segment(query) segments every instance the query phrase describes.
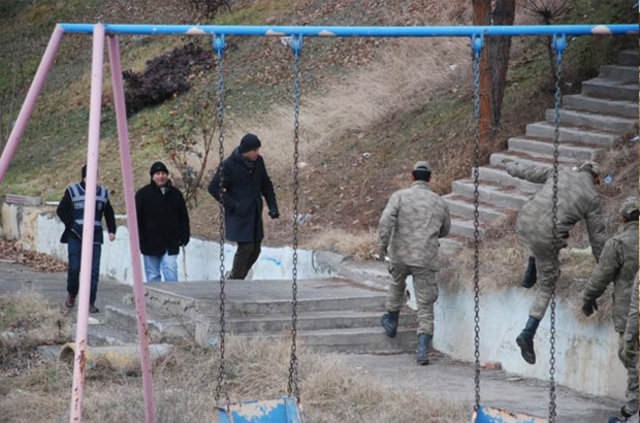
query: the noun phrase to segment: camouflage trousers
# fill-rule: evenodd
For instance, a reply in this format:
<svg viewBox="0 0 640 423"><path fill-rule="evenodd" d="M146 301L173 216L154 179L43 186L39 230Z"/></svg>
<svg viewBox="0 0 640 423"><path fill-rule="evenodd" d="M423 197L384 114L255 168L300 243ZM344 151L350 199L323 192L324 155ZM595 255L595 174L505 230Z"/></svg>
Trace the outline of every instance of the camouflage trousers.
<svg viewBox="0 0 640 423"><path fill-rule="evenodd" d="M399 311L405 301L406 278L411 274L413 277L413 285L418 309L417 314L418 325L417 334L428 334L433 335L434 327L434 304L438 297L438 288L436 279L437 271L423 267L411 266L398 263L392 263L389 267L389 271L392 277L392 281L389 286L387 296L386 307L387 311Z"/></svg>
<svg viewBox="0 0 640 423"><path fill-rule="evenodd" d="M551 246L544 245L532 246L528 239L518 232L520 243L527 247L536 260L537 277L536 288L536 296L534 301L530 308L529 315L541 321L545 314L549 304L552 290L556 283L560 275L560 266L558 254L553 254L553 250Z"/></svg>
<svg viewBox="0 0 640 423"><path fill-rule="evenodd" d="M634 343L635 349L630 357L622 354L624 349L625 341L622 332L619 335L618 355L620 359L627 371L627 382L625 410L630 414L634 414L638 410L639 402L638 395L639 397L638 354L638 343L636 339Z"/></svg>

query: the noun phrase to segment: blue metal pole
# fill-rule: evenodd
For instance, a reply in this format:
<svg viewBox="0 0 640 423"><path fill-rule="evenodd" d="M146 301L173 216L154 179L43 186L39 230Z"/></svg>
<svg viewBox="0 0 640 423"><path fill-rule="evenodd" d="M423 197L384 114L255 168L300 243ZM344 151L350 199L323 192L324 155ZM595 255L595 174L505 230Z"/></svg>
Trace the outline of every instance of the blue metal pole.
<svg viewBox="0 0 640 423"><path fill-rule="evenodd" d="M639 34L639 24L599 24L577 25L531 25L509 26L415 26L411 27L391 26L284 26L210 25L144 25L122 24L104 24L107 34L166 35L214 35L261 36L286 36L297 35L305 37L469 37L479 34L487 36L526 36L563 34L575 36L588 35L608 35ZM94 24L81 24L64 23L59 24L65 32L76 33L92 33Z"/></svg>

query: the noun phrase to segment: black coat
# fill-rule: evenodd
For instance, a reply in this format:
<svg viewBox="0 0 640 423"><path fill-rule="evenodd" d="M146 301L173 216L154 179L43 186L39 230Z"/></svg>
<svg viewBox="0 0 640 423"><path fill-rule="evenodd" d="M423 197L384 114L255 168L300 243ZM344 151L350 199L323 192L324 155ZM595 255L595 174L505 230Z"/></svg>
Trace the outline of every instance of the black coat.
<svg viewBox="0 0 640 423"><path fill-rule="evenodd" d="M210 183L208 189L209 193L218 201L222 200L225 208L225 216L226 238L231 241L240 242L260 242L264 236L262 220L263 195L267 203L271 215L278 214L276 198L272 183L267 173L263 158L259 156L255 162L251 162L243 158L236 147L233 152L223 163L224 174L222 198L220 191L220 167L217 171Z"/></svg>
<svg viewBox="0 0 640 423"><path fill-rule="evenodd" d="M166 252L170 255L178 254L179 247L188 244L190 237L190 229L188 212L182 193L168 182L166 193L162 194L161 189L153 182L138 190L136 194L136 206L141 253L145 255L160 256Z"/></svg>

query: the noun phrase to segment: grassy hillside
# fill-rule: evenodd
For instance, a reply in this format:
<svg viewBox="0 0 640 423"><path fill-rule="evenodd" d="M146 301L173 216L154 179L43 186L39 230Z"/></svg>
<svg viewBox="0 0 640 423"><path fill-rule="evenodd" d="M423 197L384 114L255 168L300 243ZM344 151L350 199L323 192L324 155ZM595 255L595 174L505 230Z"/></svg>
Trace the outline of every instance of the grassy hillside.
<svg viewBox="0 0 640 423"><path fill-rule="evenodd" d="M451 180L468 174L471 157L471 86L467 40L307 39L303 50L302 151L302 212L310 217L303 227L305 243L330 227L350 233L367 233L375 224L390 192L406 184L409 167L416 157L427 158L434 168L434 188L441 193L449 191ZM0 191L44 196L47 200L58 200L66 184L76 180L85 158L89 95L90 38L69 33L65 38L47 86ZM230 38L226 61L226 151L230 151L244 132L256 132L264 141L263 153L276 186L283 217L291 214L291 54L277 38ZM56 22L181 23L194 22L194 13L176 0L99 2L42 0L5 2L0 6L0 91L2 98L2 137L15 114ZM362 0L233 1L233 9L216 17L215 24L459 25L471 23L470 1L457 0L446 3L422 0L367 1ZM551 82L545 39L519 38L514 39L503 114L503 126L494 139L495 148L502 148L510 135L522 134L525 124L540 118L551 103ZM149 164L156 159L169 160L162 145L169 123L215 83L215 71L193 74L191 91L155 107L141 111L129 120L137 187L147 182ZM628 39L584 37L571 42L565 68L566 92L579 91L579 81L596 74L600 64L614 60L616 52ZM100 165L102 182L112 190L117 212L124 211L108 70L105 73ZM120 37L124 68L143 72L146 61L191 41L207 47L211 40L202 37ZM565 23L635 21L627 2L577 0ZM200 203L191 213L196 235L212 238L218 211L203 190ZM288 243L290 229L286 219L267 223L267 243ZM528 22L536 21L520 9L518 20ZM209 170L218 165L216 153Z"/></svg>

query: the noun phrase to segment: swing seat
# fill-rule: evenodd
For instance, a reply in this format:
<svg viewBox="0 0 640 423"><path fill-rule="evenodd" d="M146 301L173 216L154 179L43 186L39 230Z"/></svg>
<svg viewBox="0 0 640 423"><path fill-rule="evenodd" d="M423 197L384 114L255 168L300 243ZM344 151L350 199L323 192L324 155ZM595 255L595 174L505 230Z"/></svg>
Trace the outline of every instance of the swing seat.
<svg viewBox="0 0 640 423"><path fill-rule="evenodd" d="M238 403L232 403L228 414L224 407L218 407L219 423L303 423L302 413L296 398L288 397L284 397L276 400L250 401L245 401Z"/></svg>
<svg viewBox="0 0 640 423"><path fill-rule="evenodd" d="M502 409L480 406L478 412L474 413L474 417L471 423L545 423L547 419L536 417L521 413L513 413Z"/></svg>

